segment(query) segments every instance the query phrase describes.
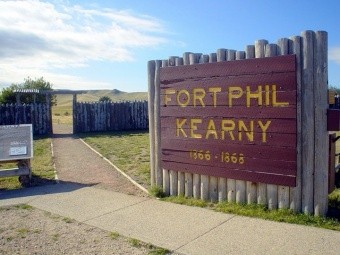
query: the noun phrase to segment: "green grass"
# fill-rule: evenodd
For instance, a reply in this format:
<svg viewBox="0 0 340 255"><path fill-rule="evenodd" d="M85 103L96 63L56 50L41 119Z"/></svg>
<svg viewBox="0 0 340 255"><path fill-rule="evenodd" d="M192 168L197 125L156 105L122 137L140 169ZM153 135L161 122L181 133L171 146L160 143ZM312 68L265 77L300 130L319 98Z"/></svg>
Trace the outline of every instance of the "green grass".
<svg viewBox="0 0 340 255"><path fill-rule="evenodd" d="M110 232L108 236L113 240L117 239L120 235L119 234L118 232Z"/></svg>
<svg viewBox="0 0 340 255"><path fill-rule="evenodd" d="M323 228L340 231L340 223L337 219L318 217L302 214L297 214L289 210L269 210L264 206L254 204L248 205L242 205L234 203L229 203L225 202L216 204L203 201L198 199L181 197L168 197L161 200L165 201L192 206L196 206L204 208L208 208L218 212L220 212L239 215L243 216L252 217L280 222L290 223L294 224L298 224Z"/></svg>
<svg viewBox="0 0 340 255"><path fill-rule="evenodd" d="M54 181L55 177L51 153L51 138L46 138L40 137L34 140L34 153L32 161L31 159L32 177L32 185L34 186L43 184L49 182ZM0 178L0 189L9 190L22 188L17 176L13 177ZM9 168L16 167L16 164L11 163L9 164L2 164L1 167L3 169Z"/></svg>
<svg viewBox="0 0 340 255"><path fill-rule="evenodd" d="M336 189L329 195L329 206L333 208L335 208L340 211L340 188Z"/></svg>
<svg viewBox="0 0 340 255"><path fill-rule="evenodd" d="M139 131L137 132L121 132L99 133L93 134L89 133L80 135L86 142L108 159L137 182L147 188L150 184L149 140L149 136L148 132L143 132Z"/></svg>

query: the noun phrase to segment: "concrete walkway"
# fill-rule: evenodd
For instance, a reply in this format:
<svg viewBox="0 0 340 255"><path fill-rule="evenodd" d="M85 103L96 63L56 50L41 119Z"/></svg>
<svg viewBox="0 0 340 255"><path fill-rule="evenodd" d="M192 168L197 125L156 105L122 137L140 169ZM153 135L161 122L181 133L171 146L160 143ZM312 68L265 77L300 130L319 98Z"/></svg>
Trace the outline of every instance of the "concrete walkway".
<svg viewBox="0 0 340 255"><path fill-rule="evenodd" d="M151 198L132 196L108 190L72 183L61 183L54 185L44 186L14 191L0 192L0 206L4 206L25 203L40 209L71 218L83 223L109 231L115 231L125 236L138 239L182 254L340 254L340 232L304 226L274 222L214 212L207 209L186 206L163 202Z"/></svg>

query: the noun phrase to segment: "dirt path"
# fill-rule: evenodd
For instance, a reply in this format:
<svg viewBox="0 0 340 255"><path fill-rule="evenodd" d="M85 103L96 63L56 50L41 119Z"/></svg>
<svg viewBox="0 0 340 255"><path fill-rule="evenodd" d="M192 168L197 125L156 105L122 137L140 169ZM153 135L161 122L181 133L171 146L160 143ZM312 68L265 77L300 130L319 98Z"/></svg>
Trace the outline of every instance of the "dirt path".
<svg viewBox="0 0 340 255"><path fill-rule="evenodd" d="M60 125L54 125L53 147L57 174L60 181L78 183L92 185L99 188L109 189L115 191L127 194L142 196L146 196L146 193L145 193L135 186L100 157L86 146L82 141L72 134L70 126Z"/></svg>

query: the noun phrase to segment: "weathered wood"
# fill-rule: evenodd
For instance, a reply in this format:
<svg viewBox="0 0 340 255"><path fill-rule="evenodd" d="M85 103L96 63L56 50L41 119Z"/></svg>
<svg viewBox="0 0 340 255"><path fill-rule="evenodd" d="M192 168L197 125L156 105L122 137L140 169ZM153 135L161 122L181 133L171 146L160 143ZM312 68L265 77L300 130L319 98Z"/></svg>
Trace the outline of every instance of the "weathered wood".
<svg viewBox="0 0 340 255"><path fill-rule="evenodd" d="M170 183L170 195L173 196L177 196L178 192L178 176L176 171L171 170L169 171Z"/></svg>
<svg viewBox="0 0 340 255"><path fill-rule="evenodd" d="M240 204L244 204L246 201L246 181L240 180L236 180L236 184L235 182L236 188L236 203ZM245 59L245 55L246 55L244 51L237 51L235 55L235 59L238 60Z"/></svg>
<svg viewBox="0 0 340 255"><path fill-rule="evenodd" d="M161 142L161 138L160 117L160 76L159 72L162 65L167 63L164 61L156 60L155 63L155 88L154 111L154 123L155 129L154 127L155 139L155 165L156 181L156 185L161 187L162 183L162 176L163 172L161 166L161 147L160 149Z"/></svg>
<svg viewBox="0 0 340 255"><path fill-rule="evenodd" d="M218 200L218 178L213 176L210 176L209 185L209 198L211 202L217 202Z"/></svg>
<svg viewBox="0 0 340 255"><path fill-rule="evenodd" d="M278 189L277 185L267 184L267 199L268 209L270 210L277 209L278 205ZM265 49L265 57L269 57L276 56L277 54L278 48L276 44L266 44Z"/></svg>
<svg viewBox="0 0 340 255"><path fill-rule="evenodd" d="M267 204L267 185L263 183L258 183L257 188L257 203L260 204ZM269 43L268 42L267 40L258 40L256 41L255 42L255 58L264 58L265 56L265 45Z"/></svg>
<svg viewBox="0 0 340 255"><path fill-rule="evenodd" d="M278 203L278 207L281 209L285 209L289 208L289 187L279 185L277 189ZM281 38L280 40L279 38L277 45L278 45L277 50L277 54L274 55L288 55L289 49L288 39L286 38Z"/></svg>
<svg viewBox="0 0 340 255"><path fill-rule="evenodd" d="M218 201L221 202L226 201L227 199L227 182L230 181L225 178L219 177L217 180ZM218 49L216 54L217 60L217 62L222 62L227 60L227 50L225 49Z"/></svg>
<svg viewBox="0 0 340 255"><path fill-rule="evenodd" d="M205 201L208 201L209 199L209 176L207 175L201 175L201 199Z"/></svg>
<svg viewBox="0 0 340 255"><path fill-rule="evenodd" d="M246 184L246 196L247 204L253 204L257 202L257 184L254 182L247 181ZM255 58L255 46L253 45L247 45L245 51L245 55L246 59L251 59Z"/></svg>
<svg viewBox="0 0 340 255"><path fill-rule="evenodd" d="M28 168L13 168L9 169L5 169L0 171L0 176L1 178L5 177L9 177L25 175L29 175L30 173L30 169Z"/></svg>
<svg viewBox="0 0 340 255"><path fill-rule="evenodd" d="M180 196L184 196L185 194L185 173L183 172L178 172L178 195Z"/></svg>
<svg viewBox="0 0 340 255"><path fill-rule="evenodd" d="M305 31L301 33L302 39L302 94L302 131L302 172L302 211L307 214L312 214L314 210L313 204L314 204L313 198L314 194L313 190L314 188L314 148L314 127L315 121L314 104L314 54L313 56L315 36L314 31Z"/></svg>
<svg viewBox="0 0 340 255"><path fill-rule="evenodd" d="M193 174L193 197L197 199L199 199L201 194L200 190L201 186L200 179L200 175L198 174Z"/></svg>
<svg viewBox="0 0 340 255"><path fill-rule="evenodd" d="M301 89L302 69L301 43L301 36L295 36L290 38L289 45L289 54L295 54L296 58L296 64L297 86L297 144L297 164L296 183L296 187L290 189L290 209L296 212L301 212L301 186L302 182L301 178L302 174L302 128L301 123L302 125L301 118L301 97L302 93Z"/></svg>
<svg viewBox="0 0 340 255"><path fill-rule="evenodd" d="M163 186L162 184L163 188L163 191L167 196L170 195L170 181L169 170L163 169L162 168L163 173L162 175L163 181L162 179Z"/></svg>
<svg viewBox="0 0 340 255"><path fill-rule="evenodd" d="M285 209L289 208L289 188L288 188L284 186L278 186L278 208L281 209Z"/></svg>
<svg viewBox="0 0 340 255"><path fill-rule="evenodd" d="M314 98L315 106L314 105L315 112L315 135L314 133L315 141L314 145L315 147L314 155L315 161L314 184L314 214L317 216L325 216L328 208L328 172L328 148L327 115L328 102L327 98L328 92L328 55L328 39L327 32L323 31L318 31L315 33L314 56Z"/></svg>
<svg viewBox="0 0 340 255"><path fill-rule="evenodd" d="M218 201L221 202L226 201L227 199L227 179L225 178L220 178L222 177L218 178Z"/></svg>
<svg viewBox="0 0 340 255"><path fill-rule="evenodd" d="M187 173L186 171L185 176L185 197L192 197L193 195L193 177L191 173Z"/></svg>

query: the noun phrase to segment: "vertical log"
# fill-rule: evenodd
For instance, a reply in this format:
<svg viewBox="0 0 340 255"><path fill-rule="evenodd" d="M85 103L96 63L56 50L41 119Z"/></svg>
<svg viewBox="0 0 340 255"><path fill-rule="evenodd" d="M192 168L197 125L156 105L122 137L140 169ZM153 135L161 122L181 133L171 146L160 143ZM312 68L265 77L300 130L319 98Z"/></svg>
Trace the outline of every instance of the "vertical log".
<svg viewBox="0 0 340 255"><path fill-rule="evenodd" d="M185 173L185 197L192 197L193 195L193 177L191 173Z"/></svg>
<svg viewBox="0 0 340 255"><path fill-rule="evenodd" d="M290 188L290 209L296 212L301 212L301 188L302 182L301 178L302 172L302 142L301 109L301 97L302 93L301 89L302 69L301 45L301 36L295 36L290 38L289 45L289 54L296 54L296 65L297 71L296 69L297 81L297 170L296 183L296 187Z"/></svg>
<svg viewBox="0 0 340 255"><path fill-rule="evenodd" d="M211 175L210 179L209 188L209 193L210 201L213 202L217 202L218 200L218 192L217 177L212 177Z"/></svg>
<svg viewBox="0 0 340 255"><path fill-rule="evenodd" d="M267 197L268 209L270 210L277 209L278 205L278 186L276 185L268 184L267 187ZM265 47L265 57L272 57L277 55L278 48L276 44L267 44Z"/></svg>
<svg viewBox="0 0 340 255"><path fill-rule="evenodd" d="M177 179L178 177L178 195L180 196L184 196L185 194L185 173L183 172L178 172L177 175L178 173ZM179 66L183 65L183 58L176 57L174 60L175 63L174 64L175 66Z"/></svg>
<svg viewBox="0 0 340 255"><path fill-rule="evenodd" d="M314 57L313 53L315 36L313 31L304 31L302 34L302 52L303 56L302 69L302 140L302 209L305 214L313 214L313 201L314 177L313 179L314 171L314 115L314 76L313 78L314 70Z"/></svg>
<svg viewBox="0 0 340 255"><path fill-rule="evenodd" d="M176 171L170 170L169 174L170 178L170 194L171 196L175 196L178 195L178 172ZM173 57L169 57L169 61L168 62L169 66L175 66L176 63L175 62L176 57L172 56ZM182 179L181 182L183 181Z"/></svg>
<svg viewBox="0 0 340 255"><path fill-rule="evenodd" d="M289 208L289 187L280 185L279 187L278 185L278 205L279 209L285 209ZM282 38L280 39L279 39L277 44L278 46L278 50L277 54L280 55L288 55L289 50L288 39L286 38Z"/></svg>
<svg viewBox="0 0 340 255"><path fill-rule="evenodd" d="M192 190L194 199L195 198L199 198L200 196L200 175L198 174L193 174L193 188L192 186L193 192ZM189 64L192 65L197 64L199 60L200 53L192 53L190 54L189 55Z"/></svg>
<svg viewBox="0 0 340 255"><path fill-rule="evenodd" d="M162 179L163 172L161 168L161 149L160 147L161 143L161 139L160 118L160 78L159 76L160 72L160 68L162 65L162 61L158 60L156 60L155 65L155 93L154 106L153 104L154 110L154 119L155 131L154 129L155 135L155 166L156 180L156 184L157 186L161 186L163 181Z"/></svg>
<svg viewBox="0 0 340 255"><path fill-rule="evenodd" d="M205 201L208 201L209 199L209 176L205 175L201 175L201 199Z"/></svg>
<svg viewBox="0 0 340 255"><path fill-rule="evenodd" d="M170 195L173 196L177 196L178 192L178 178L177 171L171 170L169 171L170 181Z"/></svg>
<svg viewBox="0 0 340 255"><path fill-rule="evenodd" d="M219 177L221 178L213 177L209 177L212 179L216 178L217 180L218 202L222 202L226 200L227 200L227 179L225 178ZM217 60L217 62L223 62L227 60L227 54L228 54L226 49L218 49L216 54ZM215 182L215 180L211 180L211 181L212 186ZM210 187L214 190L215 187Z"/></svg>
<svg viewBox="0 0 340 255"><path fill-rule="evenodd" d="M236 203L240 204L244 204L246 201L246 182L241 180L236 180ZM245 52L243 51L237 51L236 54L236 60L240 60L245 58Z"/></svg>
<svg viewBox="0 0 340 255"><path fill-rule="evenodd" d="M193 174L193 197L197 199L199 199L201 194L200 190L201 186L201 180L200 182L201 176L198 174Z"/></svg>
<svg viewBox="0 0 340 255"><path fill-rule="evenodd" d="M263 183L258 183L257 188L257 203L260 204L267 204L267 185ZM259 40L255 42L255 58L264 58L265 56L265 45L269 43L268 42L267 40Z"/></svg>
<svg viewBox="0 0 340 255"><path fill-rule="evenodd" d="M327 85L328 77L328 60L327 56L328 52L328 39L327 32L323 31L318 31L315 33L314 56L314 98L315 106L314 105L315 112L315 149L314 153L315 163L314 186L314 212L316 216L325 216L328 208L328 173L328 145L327 118L327 113L328 103L327 99L328 93L328 83Z"/></svg>
<svg viewBox="0 0 340 255"><path fill-rule="evenodd" d="M227 179L227 196L228 202L235 202L236 200L236 180L232 179ZM235 60L235 50L227 50L226 55L226 60L229 61Z"/></svg>
<svg viewBox="0 0 340 255"><path fill-rule="evenodd" d="M163 169L162 168L163 174L162 176L163 180L163 191L167 196L170 195L170 181L169 170Z"/></svg>
<svg viewBox="0 0 340 255"><path fill-rule="evenodd" d="M185 194L185 173L183 172L178 172L178 195L180 196L184 196Z"/></svg>
<svg viewBox="0 0 340 255"><path fill-rule="evenodd" d="M202 200L207 201L209 200L209 176L207 175L201 175L200 182L200 192L201 192L200 196ZM208 55L202 55L202 59L201 57L200 62L205 63L209 63L210 59L210 56Z"/></svg>
<svg viewBox="0 0 340 255"><path fill-rule="evenodd" d="M246 196L247 204L252 204L257 202L257 184L253 182L247 181L246 184ZM246 59L250 59L255 58L255 46L253 45L247 45L245 51Z"/></svg>

